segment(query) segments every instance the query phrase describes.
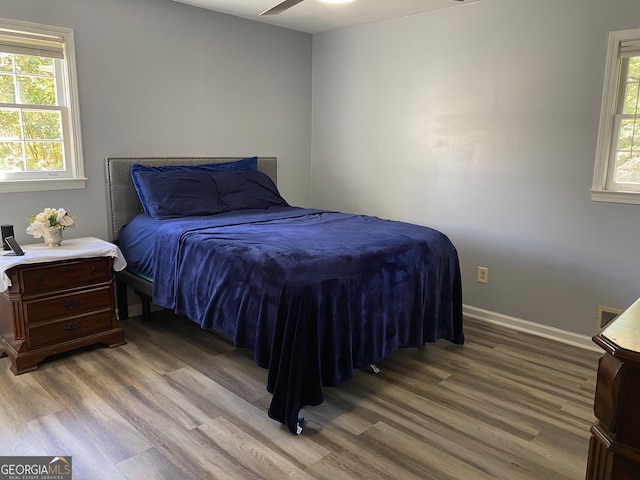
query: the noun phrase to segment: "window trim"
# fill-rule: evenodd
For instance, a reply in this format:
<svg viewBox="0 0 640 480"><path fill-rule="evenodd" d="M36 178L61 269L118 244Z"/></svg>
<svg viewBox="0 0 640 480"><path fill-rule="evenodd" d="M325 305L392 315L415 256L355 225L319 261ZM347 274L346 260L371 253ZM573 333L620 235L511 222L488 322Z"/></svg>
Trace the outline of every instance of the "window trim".
<svg viewBox="0 0 640 480"><path fill-rule="evenodd" d="M621 60L620 49L623 42L636 40L640 42L640 28L610 32L607 51L607 61L605 71L604 83L599 126L593 182L591 192L591 200L596 201L619 203L640 204L640 191L619 189L611 186L609 177L612 173L614 167L611 163L614 157L612 151L617 144L617 140L614 136L614 127L620 88L621 88Z"/></svg>
<svg viewBox="0 0 640 480"><path fill-rule="evenodd" d="M41 177L29 179L0 179L0 193L7 192L20 192L75 189L82 189L86 187L86 178L84 174L84 168L77 75L75 51L74 32L69 28L53 26L0 18L0 28L19 31L24 31L42 35L63 37L64 50L63 72L58 81L64 82L63 88L67 99L68 118L66 119L69 137L65 139L65 158L70 176L46 178Z"/></svg>

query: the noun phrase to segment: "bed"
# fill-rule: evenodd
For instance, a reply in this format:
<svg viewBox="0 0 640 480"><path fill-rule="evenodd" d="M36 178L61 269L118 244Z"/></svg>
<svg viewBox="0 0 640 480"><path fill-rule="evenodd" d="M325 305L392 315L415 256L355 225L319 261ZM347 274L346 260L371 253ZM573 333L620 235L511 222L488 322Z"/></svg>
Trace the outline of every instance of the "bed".
<svg viewBox="0 0 640 480"><path fill-rule="evenodd" d="M111 240L119 244L129 266L116 276L119 318L128 317L126 290L129 286L141 297L144 317L148 319L150 303L173 310L199 324L227 336L238 347L252 351L255 363L268 370L267 390L273 395L268 415L295 433L301 433L300 409L323 403L322 386L335 386L352 378L354 370L378 363L398 348L419 347L442 338L460 346L464 342L460 269L456 248L442 232L426 227L374 217L290 206L277 190L277 160L272 157L178 157L146 158L107 158L106 163Z"/></svg>

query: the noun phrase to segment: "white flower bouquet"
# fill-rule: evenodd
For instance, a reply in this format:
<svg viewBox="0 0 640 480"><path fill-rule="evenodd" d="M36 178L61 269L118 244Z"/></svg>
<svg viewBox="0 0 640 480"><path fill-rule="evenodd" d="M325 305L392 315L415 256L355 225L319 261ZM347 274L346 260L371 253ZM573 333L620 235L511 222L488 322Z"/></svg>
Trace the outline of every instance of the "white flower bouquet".
<svg viewBox="0 0 640 480"><path fill-rule="evenodd" d="M27 228L26 232L35 238L46 237L51 231L51 229L57 229L61 230L74 227L74 219L62 208L45 208L43 211L29 218L31 223Z"/></svg>

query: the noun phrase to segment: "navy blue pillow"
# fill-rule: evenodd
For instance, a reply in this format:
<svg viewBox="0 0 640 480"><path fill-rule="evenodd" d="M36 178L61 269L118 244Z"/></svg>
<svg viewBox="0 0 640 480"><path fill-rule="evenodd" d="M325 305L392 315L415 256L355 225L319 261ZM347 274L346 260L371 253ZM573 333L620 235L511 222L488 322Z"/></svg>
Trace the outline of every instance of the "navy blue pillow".
<svg viewBox="0 0 640 480"><path fill-rule="evenodd" d="M265 174L259 171L247 170L235 170L231 171L212 172L211 175L216 185L219 201L224 206L225 211L249 209L260 209L267 208L278 205L287 205L287 203L281 196L272 180Z"/></svg>
<svg viewBox="0 0 640 480"><path fill-rule="evenodd" d="M152 215L149 210L156 211L155 207L148 206L147 192L151 187L148 180L144 189L141 183L140 176L146 172L168 172L183 171L190 172L240 170L257 170L257 157L254 156L230 162L190 165L168 165L154 166L135 164L131 165L131 174L133 183L145 213ZM179 213L172 216L181 216ZM155 176L152 178L160 178Z"/></svg>
<svg viewBox="0 0 640 480"><path fill-rule="evenodd" d="M218 200L216 193L216 186L211 176L213 172L205 171L172 170L168 171L140 171L136 172L138 194L144 209L145 213L155 218L167 218L189 216L211 215L223 212L225 208Z"/></svg>
<svg viewBox="0 0 640 480"><path fill-rule="evenodd" d="M133 164L131 168L132 174L139 171L171 171L176 170L199 171L205 170L206 171L246 170L258 170L257 156L253 156L230 162L204 164L188 165L165 165L153 166L149 165Z"/></svg>

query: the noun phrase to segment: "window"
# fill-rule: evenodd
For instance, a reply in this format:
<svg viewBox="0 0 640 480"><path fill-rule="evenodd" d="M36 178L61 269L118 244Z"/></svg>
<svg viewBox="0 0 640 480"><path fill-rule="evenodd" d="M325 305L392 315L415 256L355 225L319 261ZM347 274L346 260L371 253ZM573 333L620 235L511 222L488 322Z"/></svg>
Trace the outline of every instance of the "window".
<svg viewBox="0 0 640 480"><path fill-rule="evenodd" d="M84 188L85 184L83 169L73 36L72 30L4 19L0 19L0 192L6 192Z"/></svg>
<svg viewBox="0 0 640 480"><path fill-rule="evenodd" d="M591 194L592 200L625 203L640 203L640 29L610 32L603 95L593 183Z"/></svg>

